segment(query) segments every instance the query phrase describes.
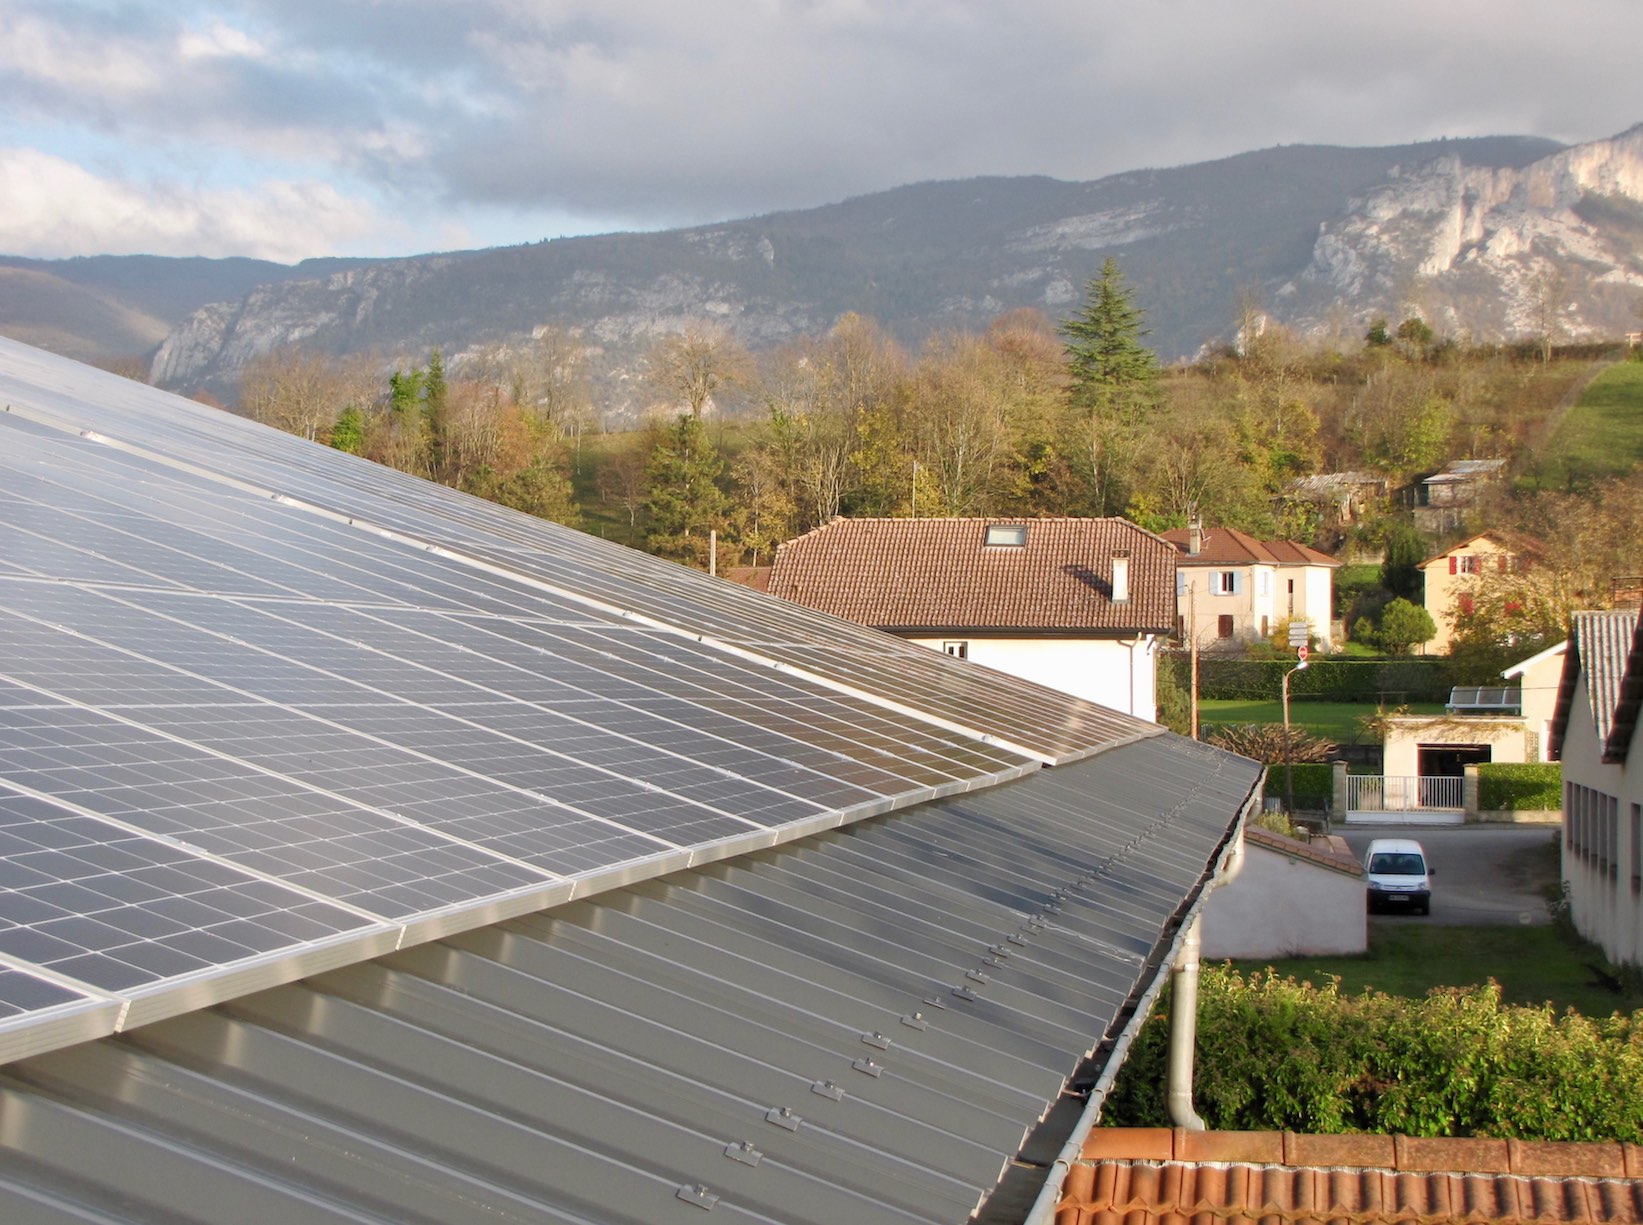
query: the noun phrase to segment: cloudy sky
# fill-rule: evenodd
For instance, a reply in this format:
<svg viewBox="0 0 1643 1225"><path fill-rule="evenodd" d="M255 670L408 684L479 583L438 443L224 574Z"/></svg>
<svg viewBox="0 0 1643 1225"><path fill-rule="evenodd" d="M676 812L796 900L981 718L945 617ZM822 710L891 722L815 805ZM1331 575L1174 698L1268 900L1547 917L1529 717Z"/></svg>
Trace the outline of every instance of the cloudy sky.
<svg viewBox="0 0 1643 1225"><path fill-rule="evenodd" d="M1138 167L1176 165L1287 143L1392 144L1450 136L1529 133L1573 143L1611 136L1643 120L1636 59L1643 35L1639 0L1575 0L1554 13L1543 0L1128 0L447 0L0 0L0 253L52 257L86 254L248 255L285 261L326 254L387 255L523 242L567 234L668 227L819 204L910 182L993 174L1089 179Z"/></svg>

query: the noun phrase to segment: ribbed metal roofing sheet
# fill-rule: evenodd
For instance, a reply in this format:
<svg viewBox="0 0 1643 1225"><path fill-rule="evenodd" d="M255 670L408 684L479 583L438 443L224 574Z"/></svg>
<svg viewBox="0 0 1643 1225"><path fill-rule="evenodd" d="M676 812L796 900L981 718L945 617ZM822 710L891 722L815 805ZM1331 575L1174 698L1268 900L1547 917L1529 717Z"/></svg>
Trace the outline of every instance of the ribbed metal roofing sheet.
<svg viewBox="0 0 1643 1225"><path fill-rule="evenodd" d="M708 1207L714 1220L808 1222L964 1221L984 1199L1072 1074L1160 969L1155 958L1183 907L1196 894L1260 777L1256 765L1174 737L1159 737L976 793L959 796L441 940L13 1066L0 1073L0 1216L9 1222L60 1220L498 1222L695 1222Z"/></svg>

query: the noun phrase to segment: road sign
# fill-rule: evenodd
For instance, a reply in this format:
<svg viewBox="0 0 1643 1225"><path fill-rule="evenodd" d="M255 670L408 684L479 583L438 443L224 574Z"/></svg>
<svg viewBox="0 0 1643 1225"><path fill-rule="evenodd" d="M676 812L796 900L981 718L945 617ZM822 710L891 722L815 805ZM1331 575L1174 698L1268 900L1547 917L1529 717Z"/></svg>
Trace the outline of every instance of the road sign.
<svg viewBox="0 0 1643 1225"><path fill-rule="evenodd" d="M1309 649L1307 645L1303 643L1297 647L1297 658L1303 665L1308 661Z"/></svg>
<svg viewBox="0 0 1643 1225"><path fill-rule="evenodd" d="M1291 620L1288 625L1288 645L1292 647L1299 647L1307 644L1310 637L1310 623L1305 620Z"/></svg>

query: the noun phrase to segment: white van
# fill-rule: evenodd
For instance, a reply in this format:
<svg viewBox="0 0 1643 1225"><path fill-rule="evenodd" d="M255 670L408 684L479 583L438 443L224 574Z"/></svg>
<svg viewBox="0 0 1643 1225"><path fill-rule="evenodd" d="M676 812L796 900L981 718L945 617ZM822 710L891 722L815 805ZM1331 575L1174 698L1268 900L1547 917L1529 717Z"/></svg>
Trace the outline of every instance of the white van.
<svg viewBox="0 0 1643 1225"><path fill-rule="evenodd" d="M1406 909L1422 914L1430 914L1430 878L1432 874L1420 843L1410 839L1376 839L1369 844L1364 860L1367 882L1368 909L1372 913L1384 908Z"/></svg>

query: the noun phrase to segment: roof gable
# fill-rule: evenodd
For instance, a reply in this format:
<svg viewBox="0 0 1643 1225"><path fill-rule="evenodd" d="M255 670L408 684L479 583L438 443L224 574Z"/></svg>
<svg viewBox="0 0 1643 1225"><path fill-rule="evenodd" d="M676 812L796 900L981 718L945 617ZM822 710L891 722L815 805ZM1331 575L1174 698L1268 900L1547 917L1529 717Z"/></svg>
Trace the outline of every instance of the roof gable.
<svg viewBox="0 0 1643 1225"><path fill-rule="evenodd" d="M1334 568L1340 565L1338 560L1299 542L1282 540L1262 541L1233 527L1202 528L1198 554L1189 553L1191 529L1171 529L1162 535L1176 549L1178 566L1304 565Z"/></svg>
<svg viewBox="0 0 1643 1225"><path fill-rule="evenodd" d="M1599 745L1609 741L1639 621L1636 610L1578 611L1572 621L1550 736L1550 756L1559 758L1576 701L1583 702L1592 719Z"/></svg>
<svg viewBox="0 0 1643 1225"><path fill-rule="evenodd" d="M839 518L779 547L768 586L771 594L856 623L905 632L918 630L1065 633L1116 636L1134 632L1166 633L1174 626L1174 556L1162 539L1122 519L943 519ZM1129 599L1113 600L1113 557L1128 554Z"/></svg>

